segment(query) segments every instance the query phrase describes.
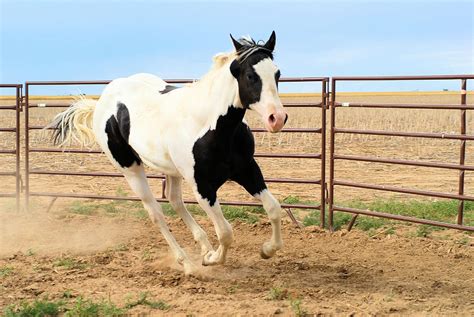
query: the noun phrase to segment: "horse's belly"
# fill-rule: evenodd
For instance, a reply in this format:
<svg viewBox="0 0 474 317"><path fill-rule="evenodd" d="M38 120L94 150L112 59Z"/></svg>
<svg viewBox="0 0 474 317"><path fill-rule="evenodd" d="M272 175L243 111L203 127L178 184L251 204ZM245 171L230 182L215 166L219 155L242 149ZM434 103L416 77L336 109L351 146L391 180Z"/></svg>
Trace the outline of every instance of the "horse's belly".
<svg viewBox="0 0 474 317"><path fill-rule="evenodd" d="M157 171L167 175L174 176L180 176L180 174L176 167L170 161L162 160L157 159L156 157L151 160L145 157L141 157L142 161L148 166Z"/></svg>
<svg viewBox="0 0 474 317"><path fill-rule="evenodd" d="M148 166L160 172L169 175L176 176L180 175L170 156L167 148L160 142L156 140L147 142L143 142L144 140L140 142L133 142L133 140L130 140L131 145L138 154L141 160Z"/></svg>

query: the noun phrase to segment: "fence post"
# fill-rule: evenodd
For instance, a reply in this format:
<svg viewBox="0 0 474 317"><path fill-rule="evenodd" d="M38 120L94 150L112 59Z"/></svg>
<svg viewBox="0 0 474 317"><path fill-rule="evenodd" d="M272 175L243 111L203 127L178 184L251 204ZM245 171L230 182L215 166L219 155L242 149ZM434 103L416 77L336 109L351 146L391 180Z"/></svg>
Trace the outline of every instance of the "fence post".
<svg viewBox="0 0 474 317"><path fill-rule="evenodd" d="M30 192L29 183L29 85L27 81L25 84L25 100L24 113L25 139L24 137L25 143L25 179L24 183L25 189L25 195L24 199L25 205L25 210L29 212L29 190Z"/></svg>
<svg viewBox="0 0 474 317"><path fill-rule="evenodd" d="M465 78L461 80L461 105L466 105L467 89L467 81ZM465 174L465 170L459 170L459 189L458 194L463 196L464 192ZM457 224L462 225L463 224L464 200L459 200L458 207ZM465 165L466 143L465 139L461 140L460 155L460 165ZM461 135L466 135L466 109L461 109Z"/></svg>
<svg viewBox="0 0 474 317"><path fill-rule="evenodd" d="M21 99L21 85L16 87L16 208L18 213L20 210L20 200L21 184L20 179L21 181L20 164L20 121Z"/></svg>
<svg viewBox="0 0 474 317"><path fill-rule="evenodd" d="M320 227L323 228L325 227L325 213L326 197L325 199L326 191L325 173L326 163L326 117L327 95L327 79L322 81L322 89L321 96L322 100L321 107L321 174L321 191L320 196L321 194L320 203L321 201L320 214Z"/></svg>
<svg viewBox="0 0 474 317"><path fill-rule="evenodd" d="M335 99L336 89L336 82L334 78L331 78L331 91L330 93L331 101L329 105L330 109L330 159L329 182L329 209L328 207L329 215L329 230L334 232L334 224L333 220L334 208L334 167L335 137L335 103L336 97Z"/></svg>

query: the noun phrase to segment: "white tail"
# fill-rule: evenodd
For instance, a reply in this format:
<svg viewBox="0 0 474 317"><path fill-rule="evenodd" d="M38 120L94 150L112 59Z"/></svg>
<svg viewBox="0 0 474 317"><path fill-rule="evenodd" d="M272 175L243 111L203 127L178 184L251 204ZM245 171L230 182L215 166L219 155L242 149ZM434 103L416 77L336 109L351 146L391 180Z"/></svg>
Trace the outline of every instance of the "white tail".
<svg viewBox="0 0 474 317"><path fill-rule="evenodd" d="M54 144L61 147L69 145L73 142L79 143L82 146L92 146L95 142L95 137L92 129L94 109L98 101L81 97L64 111L55 116L54 120L45 128L54 128L53 137Z"/></svg>

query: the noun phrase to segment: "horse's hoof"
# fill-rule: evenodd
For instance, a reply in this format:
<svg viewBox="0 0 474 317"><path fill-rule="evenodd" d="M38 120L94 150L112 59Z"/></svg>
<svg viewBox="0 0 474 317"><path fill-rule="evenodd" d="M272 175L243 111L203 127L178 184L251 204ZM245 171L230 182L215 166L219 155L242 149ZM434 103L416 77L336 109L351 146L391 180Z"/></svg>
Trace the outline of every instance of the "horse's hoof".
<svg viewBox="0 0 474 317"><path fill-rule="evenodd" d="M209 280L209 276L205 275L205 273L198 267L191 262L188 262L183 265L184 267L184 273L186 277L192 277L202 281L206 281Z"/></svg>
<svg viewBox="0 0 474 317"><path fill-rule="evenodd" d="M262 259L269 259L273 256L271 255L267 255L264 250L263 245L260 251L260 255Z"/></svg>
<svg viewBox="0 0 474 317"><path fill-rule="evenodd" d="M204 256L202 260L202 265L205 266L210 266L215 265L220 263L213 258L216 257L216 252L214 251L208 251Z"/></svg>
<svg viewBox="0 0 474 317"><path fill-rule="evenodd" d="M276 253L278 249L275 249L270 242L265 242L262 246L260 253L261 258L266 259L268 259L274 256Z"/></svg>

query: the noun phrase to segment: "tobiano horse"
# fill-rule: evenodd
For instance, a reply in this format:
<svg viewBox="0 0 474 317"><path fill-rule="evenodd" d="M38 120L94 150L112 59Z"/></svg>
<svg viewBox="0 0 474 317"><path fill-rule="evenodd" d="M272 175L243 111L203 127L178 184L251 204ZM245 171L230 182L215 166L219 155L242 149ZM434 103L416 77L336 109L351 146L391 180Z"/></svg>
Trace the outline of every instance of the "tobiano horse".
<svg viewBox="0 0 474 317"><path fill-rule="evenodd" d="M144 164L166 175L166 195L172 207L191 231L196 242L200 245L203 265L223 264L233 239L232 227L224 217L216 194L218 189L228 180L235 181L261 202L271 222L272 232L270 240L263 243L260 254L265 259L272 257L282 247L281 228L281 208L279 203L269 191L254 156L254 138L244 119L247 110L254 110L260 115L264 125L269 132L279 132L289 118L278 96L278 83L280 72L272 59L276 38L274 31L266 43L257 43L251 38L232 39L235 51L215 55L210 71L198 81L182 87L171 86L158 77L150 74L139 74L114 80L106 86L99 100L82 99L75 102L65 111L57 115L51 125L56 128L53 135L55 143L60 146L76 141L86 146L97 143L116 168L122 172L134 193L140 198L152 221L157 224L178 263L183 267L185 274L191 274L198 269L174 238L167 225L160 204L156 201L150 188L144 170ZM206 233L196 222L183 203L181 186L183 178L192 186L196 200L212 221L217 235L219 245L215 250L209 241Z"/></svg>

